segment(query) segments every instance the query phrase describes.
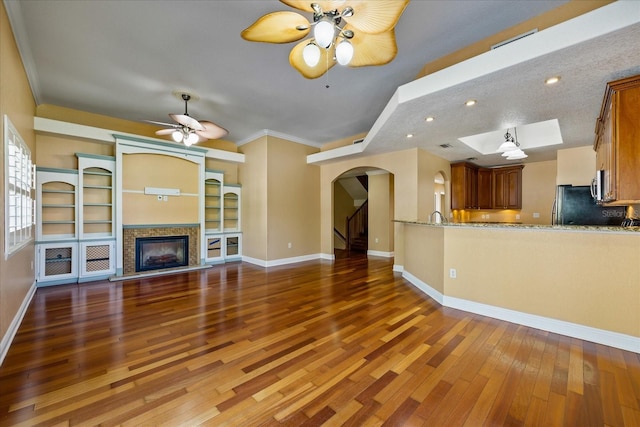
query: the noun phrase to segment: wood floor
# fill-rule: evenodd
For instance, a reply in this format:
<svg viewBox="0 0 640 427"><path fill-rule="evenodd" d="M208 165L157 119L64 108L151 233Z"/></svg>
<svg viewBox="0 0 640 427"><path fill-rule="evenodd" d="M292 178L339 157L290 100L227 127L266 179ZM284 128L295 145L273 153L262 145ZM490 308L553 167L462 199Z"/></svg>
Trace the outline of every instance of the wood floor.
<svg viewBox="0 0 640 427"><path fill-rule="evenodd" d="M388 260L359 257L265 269L241 263L150 279L39 288L0 370L0 426L104 425L316 426L320 425L471 426L563 425L568 426L640 426L640 355L442 307L404 281Z"/></svg>

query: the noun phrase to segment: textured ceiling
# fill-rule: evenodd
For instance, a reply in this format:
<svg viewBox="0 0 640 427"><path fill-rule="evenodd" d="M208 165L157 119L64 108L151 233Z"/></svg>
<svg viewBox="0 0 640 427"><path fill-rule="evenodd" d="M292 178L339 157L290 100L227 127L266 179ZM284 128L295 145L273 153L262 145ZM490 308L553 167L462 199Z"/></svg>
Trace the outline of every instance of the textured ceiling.
<svg viewBox="0 0 640 427"><path fill-rule="evenodd" d="M238 34L266 12L290 9L276 0L156 1L4 0L37 103L57 105L132 120L171 121L166 114L183 112L183 105L171 92L183 90L196 93L200 99L189 106L191 116L212 121L230 130L228 139L240 144L268 130L314 146L369 131L399 86L412 81L425 64L565 3L560 1L411 1L396 27L398 55L390 64L378 67L346 68L336 66L320 79L306 80L288 65L288 54L294 44L273 45L243 41ZM404 133L417 133L409 146L419 146L451 160L471 157L456 139L460 137L503 129L506 123L523 124L559 117L562 135L577 122L592 131L606 80L635 71L624 58L594 58L590 65L570 51L492 74L401 105L366 148L377 153L407 147ZM536 86L550 72L564 73L556 95L534 105L528 102L547 89ZM452 109L451 100L471 96L480 100L477 110L483 113L473 117ZM583 131L568 134L570 144L589 145L593 140ZM429 130L415 127L428 111L439 118ZM582 48L589 54L616 44L616 38ZM586 68L603 69L597 80L581 76ZM451 143L455 147L445 154L438 151L441 143ZM627 54L637 55L639 42L632 45ZM637 41L637 31L626 36ZM558 117L568 110L576 113ZM540 158L556 156L554 151Z"/></svg>

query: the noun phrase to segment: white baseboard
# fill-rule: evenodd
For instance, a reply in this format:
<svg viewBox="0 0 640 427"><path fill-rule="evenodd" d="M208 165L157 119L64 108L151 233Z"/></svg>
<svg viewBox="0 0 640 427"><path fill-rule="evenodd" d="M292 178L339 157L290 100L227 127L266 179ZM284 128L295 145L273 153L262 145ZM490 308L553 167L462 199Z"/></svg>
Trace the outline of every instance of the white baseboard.
<svg viewBox="0 0 640 427"><path fill-rule="evenodd" d="M394 252L386 252L380 251L368 250L367 253L368 256L375 256L389 258L393 258L394 256Z"/></svg>
<svg viewBox="0 0 640 427"><path fill-rule="evenodd" d="M444 295L436 290L407 271L403 271L402 277L407 280L417 288L440 304L445 305L443 302L444 300Z"/></svg>
<svg viewBox="0 0 640 427"><path fill-rule="evenodd" d="M322 259L334 261L335 259L335 254L331 253L332 254L321 253L320 255L320 259Z"/></svg>
<svg viewBox="0 0 640 427"><path fill-rule="evenodd" d="M10 325L6 333L0 342L0 364L1 366L12 342L25 315L29 305L37 289L36 282L34 281L28 291Z"/></svg>
<svg viewBox="0 0 640 427"><path fill-rule="evenodd" d="M323 254L312 254L303 256L287 258L280 259L267 261L246 256L242 255L242 260L249 263L263 267L268 267L284 265L297 263L307 261L319 259L323 259Z"/></svg>
<svg viewBox="0 0 640 427"><path fill-rule="evenodd" d="M526 313L444 295L411 274L405 271L403 277L420 290L444 306L493 318L571 337L617 348L628 351L640 353L640 338L619 333L600 329L551 318Z"/></svg>

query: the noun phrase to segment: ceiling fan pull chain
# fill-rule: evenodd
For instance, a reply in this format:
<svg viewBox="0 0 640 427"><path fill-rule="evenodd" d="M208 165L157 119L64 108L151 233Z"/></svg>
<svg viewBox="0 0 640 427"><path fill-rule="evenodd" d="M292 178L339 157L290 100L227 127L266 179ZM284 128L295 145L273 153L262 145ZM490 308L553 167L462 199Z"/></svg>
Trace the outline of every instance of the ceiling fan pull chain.
<svg viewBox="0 0 640 427"><path fill-rule="evenodd" d="M329 64L328 66L329 60L329 55L325 55L326 59L326 70L327 70L325 74L326 76L326 83L325 87L326 89L330 88L329 79Z"/></svg>

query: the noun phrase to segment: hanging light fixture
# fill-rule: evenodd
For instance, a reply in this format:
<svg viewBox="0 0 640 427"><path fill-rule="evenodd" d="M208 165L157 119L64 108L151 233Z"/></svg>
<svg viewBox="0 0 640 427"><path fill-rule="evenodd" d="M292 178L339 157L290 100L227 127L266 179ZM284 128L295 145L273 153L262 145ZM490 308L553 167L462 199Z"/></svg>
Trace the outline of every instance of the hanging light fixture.
<svg viewBox="0 0 640 427"><path fill-rule="evenodd" d="M520 148L520 144L517 140L517 132L515 126L514 129L515 139L510 133L508 128L504 136L505 140L498 148L495 152L501 152L503 157L504 157L508 160L516 160L526 158L529 156Z"/></svg>
<svg viewBox="0 0 640 427"><path fill-rule="evenodd" d="M327 50L335 46L335 60L341 65L348 65L353 57L354 53L354 47L349 41L354 35L353 31L343 29L344 25L343 17L349 17L353 16L354 11L349 5L340 12L336 9L324 13L318 3L312 3L311 6L314 12L313 32L313 39L303 48L303 60L307 66L312 67L317 65L321 56L320 48Z"/></svg>

